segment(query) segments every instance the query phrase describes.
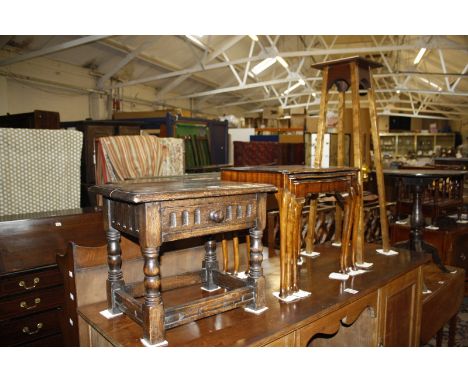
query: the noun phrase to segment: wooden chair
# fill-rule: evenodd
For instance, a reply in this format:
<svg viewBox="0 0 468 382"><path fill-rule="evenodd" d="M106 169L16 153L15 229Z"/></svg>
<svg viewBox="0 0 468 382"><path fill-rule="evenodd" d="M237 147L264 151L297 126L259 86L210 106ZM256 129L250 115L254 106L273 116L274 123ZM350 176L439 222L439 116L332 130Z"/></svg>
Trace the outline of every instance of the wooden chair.
<svg viewBox="0 0 468 382"><path fill-rule="evenodd" d="M106 300L106 283L108 270L107 259L107 245L95 247L86 247L70 242L66 254L57 254L57 260L64 282L64 306L62 316L62 327L64 331L65 345L70 346L89 346L90 340L87 331L83 330L83 323L77 313L77 309L82 306ZM132 281L142 281L142 275L143 259L138 245L123 237L121 243L123 260L123 271L128 279Z"/></svg>

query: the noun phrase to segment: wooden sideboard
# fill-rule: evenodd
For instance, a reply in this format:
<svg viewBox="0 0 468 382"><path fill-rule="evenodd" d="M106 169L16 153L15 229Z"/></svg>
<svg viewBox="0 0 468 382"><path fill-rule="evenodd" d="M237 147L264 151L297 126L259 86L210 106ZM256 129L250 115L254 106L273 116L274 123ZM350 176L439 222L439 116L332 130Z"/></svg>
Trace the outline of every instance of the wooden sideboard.
<svg viewBox="0 0 468 382"><path fill-rule="evenodd" d="M250 314L241 309L235 309L167 330L166 335L169 346L318 346L324 345L369 346L419 346L421 322L423 266L429 262L429 256L422 254L411 254L403 249L398 256L382 256L375 253L376 245L366 245L366 259L374 263L373 270L345 281L329 280L328 274L339 269L339 249L325 244L319 248L322 255L315 259L306 258L299 272L299 284L301 288L312 291L311 297L290 303L284 303L273 297L272 292L279 290L279 258L266 259L263 263L266 280L266 304L269 309L260 316ZM107 320L99 313L107 308L106 301L81 307L78 312L87 327L87 346L141 346L141 327L124 314ZM200 292L198 285L161 293L163 300L169 305ZM347 288L353 289L358 293L348 293Z"/></svg>
<svg viewBox="0 0 468 382"><path fill-rule="evenodd" d="M0 346L64 346L62 309L63 301L63 280L56 264L56 253L65 253L69 240L90 246L101 245L105 243L101 212L93 209L77 209L46 213L6 216L0 218Z"/></svg>

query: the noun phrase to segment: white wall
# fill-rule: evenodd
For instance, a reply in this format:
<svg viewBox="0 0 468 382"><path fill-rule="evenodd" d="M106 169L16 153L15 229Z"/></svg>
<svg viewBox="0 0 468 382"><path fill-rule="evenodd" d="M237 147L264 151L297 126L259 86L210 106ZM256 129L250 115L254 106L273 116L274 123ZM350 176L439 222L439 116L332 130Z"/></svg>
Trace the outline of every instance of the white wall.
<svg viewBox="0 0 468 382"><path fill-rule="evenodd" d="M35 109L59 112L61 121L81 120L86 118L101 119L110 118L109 101L109 96L105 94L98 94L88 91L96 88L97 76L88 69L55 61L47 58L38 58L0 68L0 115L30 112ZM119 95L125 99L122 105L121 111L137 111L160 110L165 107L152 105L155 98L156 93L154 88L142 85L124 88ZM171 100L169 107L190 109L190 100ZM4 52L0 51L0 58L9 56ZM216 114L216 109L208 110L204 112Z"/></svg>

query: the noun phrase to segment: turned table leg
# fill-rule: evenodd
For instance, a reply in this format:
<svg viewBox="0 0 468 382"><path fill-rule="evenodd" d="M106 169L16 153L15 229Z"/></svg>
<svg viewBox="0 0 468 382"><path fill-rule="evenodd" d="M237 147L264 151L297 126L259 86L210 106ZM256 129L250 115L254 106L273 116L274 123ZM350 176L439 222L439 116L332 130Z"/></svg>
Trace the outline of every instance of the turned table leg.
<svg viewBox="0 0 468 382"><path fill-rule="evenodd" d="M160 289L161 285L159 255L159 248L142 248L142 254L144 258L144 285L145 291L144 300L142 308L143 318L143 339L150 345L154 345L162 343L165 341L164 318L164 309L162 301Z"/></svg>
<svg viewBox="0 0 468 382"><path fill-rule="evenodd" d="M247 305L247 309L258 311L265 309L266 305L265 288L265 279L263 275L262 263L263 257L262 253L263 251L263 246L262 241L263 231L255 228L249 229L251 246L250 247L250 263L248 276L247 280L248 284L254 288L255 299Z"/></svg>
<svg viewBox="0 0 468 382"><path fill-rule="evenodd" d="M120 243L120 232L112 227L110 213L111 215L111 206L109 200L105 199L104 204L104 209L103 213L104 217L104 227L106 232L107 246L107 250L108 254L107 258L108 268L108 277L106 281L106 287L108 311L112 314L117 314L122 312L117 307L115 301L115 291L123 287L124 283L123 275L121 267L122 267L122 263Z"/></svg>
<svg viewBox="0 0 468 382"><path fill-rule="evenodd" d="M109 227L106 233L108 255L107 259L108 265L108 277L106 283L107 297L108 309L111 314L117 314L121 312L117 307L115 301L115 291L120 289L124 284L122 269L121 270L122 263L120 243L120 232L110 227Z"/></svg>
<svg viewBox="0 0 468 382"><path fill-rule="evenodd" d="M216 252L216 242L214 237L209 237L205 245L205 255L204 259L202 263L202 289L208 291L212 291L220 288L215 282L213 276L213 271L217 271L219 269L218 264Z"/></svg>

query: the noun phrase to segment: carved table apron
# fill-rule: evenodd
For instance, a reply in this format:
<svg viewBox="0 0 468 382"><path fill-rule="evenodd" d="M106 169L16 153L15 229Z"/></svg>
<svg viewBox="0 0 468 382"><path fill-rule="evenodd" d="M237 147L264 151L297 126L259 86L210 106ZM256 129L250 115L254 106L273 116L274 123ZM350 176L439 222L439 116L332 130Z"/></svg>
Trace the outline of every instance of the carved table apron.
<svg viewBox="0 0 468 382"><path fill-rule="evenodd" d="M143 343L149 345L165 344L165 330L204 317L241 306L254 313L260 313L265 309L264 282L262 267L262 246L261 241L266 219L266 192L276 192L276 187L265 184L241 184L210 179L181 178L169 180L146 179L91 187L90 190L104 196L104 221L108 244L108 270L107 291L108 313L112 315L124 313L143 327ZM223 288L228 291L165 309L161 296L161 281L159 261L159 247L164 242L205 235L209 237L205 247L206 252L201 272L174 276L165 282L167 290L202 282L202 289L209 292ZM209 235L250 228L251 243L250 268L247 279L243 280L219 271L216 253L216 241ZM144 282L133 285L125 283L121 267L122 262L119 241L121 232L138 239L144 259ZM143 303L136 298L143 297Z"/></svg>

